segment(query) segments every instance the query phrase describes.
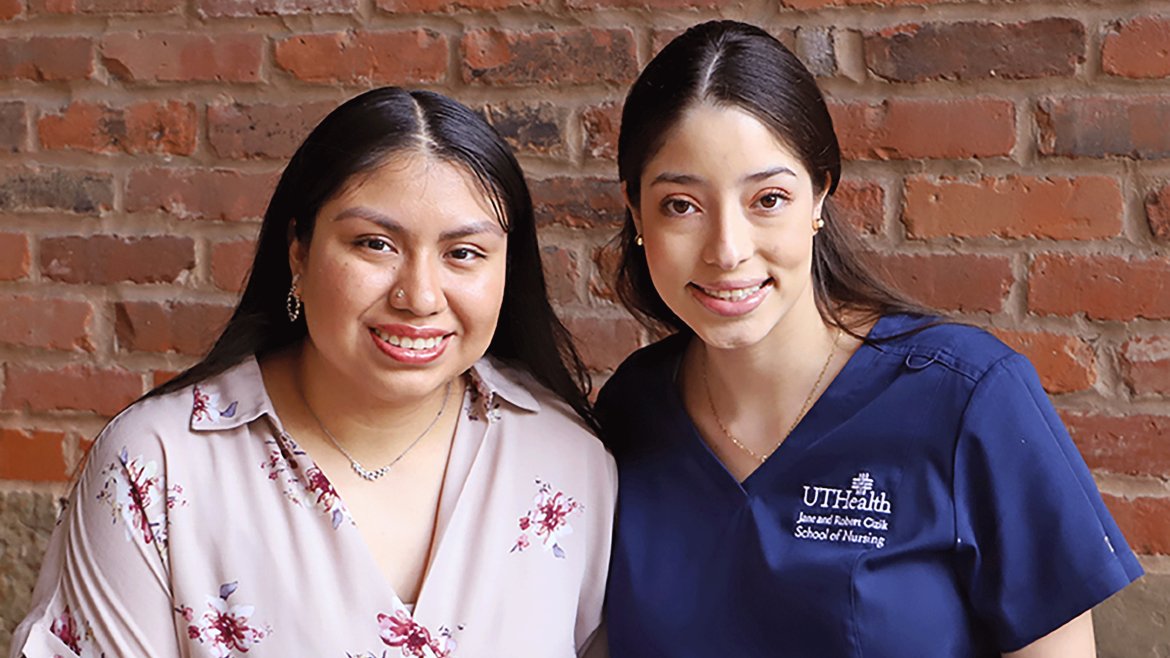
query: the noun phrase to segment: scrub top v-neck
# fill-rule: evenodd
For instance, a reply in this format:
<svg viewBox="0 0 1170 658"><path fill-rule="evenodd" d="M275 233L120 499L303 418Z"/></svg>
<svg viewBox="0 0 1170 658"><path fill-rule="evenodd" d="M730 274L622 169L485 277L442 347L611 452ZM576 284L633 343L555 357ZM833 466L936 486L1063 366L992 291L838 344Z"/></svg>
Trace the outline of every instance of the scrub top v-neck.
<svg viewBox="0 0 1170 658"><path fill-rule="evenodd" d="M597 408L619 467L618 519L607 597L611 658L709 656L982 658L1021 648L1082 613L1138 577L1142 571L1100 499L1092 479L1026 360L983 331L955 324L938 324L910 334L929 320L888 315L872 329L872 342L862 345L778 450L740 484L705 444L683 406L674 378L690 336L676 335L631 355L604 387Z"/></svg>

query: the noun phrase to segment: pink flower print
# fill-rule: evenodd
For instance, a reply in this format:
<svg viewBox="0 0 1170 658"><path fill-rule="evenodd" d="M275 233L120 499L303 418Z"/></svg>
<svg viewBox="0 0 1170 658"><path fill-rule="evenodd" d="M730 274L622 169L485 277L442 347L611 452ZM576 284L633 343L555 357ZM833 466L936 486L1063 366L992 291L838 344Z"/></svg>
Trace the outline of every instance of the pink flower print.
<svg viewBox="0 0 1170 658"><path fill-rule="evenodd" d="M127 540L132 540L136 531L146 544L157 543L161 548L167 544L167 510L186 505L186 500L182 497L183 489L180 485L173 485L167 488L164 495L157 462L145 460L142 456L130 458L124 446L119 454L117 462L110 463L101 473L105 478L102 491L97 494L97 499L106 502L110 507L115 519L122 518L127 526Z"/></svg>
<svg viewBox="0 0 1170 658"><path fill-rule="evenodd" d="M286 498L295 505L319 509L329 517L332 526L335 530L346 520L352 521L343 502L324 473L314 464L303 470L303 477L298 475L300 468L297 460L299 456L309 461L304 452L296 445L291 436L285 434L281 437L288 445L288 449L278 440L270 439L265 442L269 445L269 451L266 459L259 466L268 472L268 478L279 484Z"/></svg>
<svg viewBox="0 0 1170 658"><path fill-rule="evenodd" d="M211 420L210 408L212 408L210 396L197 386L193 386L193 398L192 421Z"/></svg>
<svg viewBox="0 0 1170 658"><path fill-rule="evenodd" d="M553 489L550 484L537 479L536 483L538 489L532 509L519 519L521 534L510 552L525 551L532 543L527 533L531 532L538 541L557 558L565 558L565 553L557 540L572 533L572 527L569 523L569 517L584 512L584 506L562 492Z"/></svg>
<svg viewBox="0 0 1170 658"><path fill-rule="evenodd" d="M403 656L419 658L445 658L452 655L456 643L450 638L450 634L445 628L441 629L437 637L433 636L429 630L415 621L407 610L399 609L392 615L379 613L377 617L380 628L380 637L387 646L400 648Z"/></svg>
<svg viewBox="0 0 1170 658"><path fill-rule="evenodd" d="M77 625L72 615L68 606L66 606L61 614L52 621L50 629L51 633L59 639L67 646L76 653L80 655L81 651L80 644L81 638L78 632Z"/></svg>
<svg viewBox="0 0 1170 658"><path fill-rule="evenodd" d="M206 643L215 658L231 658L236 652L246 653L270 634L271 629L254 625L249 621L254 611L254 606L248 605L229 606L227 599L237 590L237 581L221 585L219 597L208 596L208 608L196 623L188 624L187 631L189 639L197 640L202 644ZM190 613L190 608L185 606L178 609L186 619Z"/></svg>

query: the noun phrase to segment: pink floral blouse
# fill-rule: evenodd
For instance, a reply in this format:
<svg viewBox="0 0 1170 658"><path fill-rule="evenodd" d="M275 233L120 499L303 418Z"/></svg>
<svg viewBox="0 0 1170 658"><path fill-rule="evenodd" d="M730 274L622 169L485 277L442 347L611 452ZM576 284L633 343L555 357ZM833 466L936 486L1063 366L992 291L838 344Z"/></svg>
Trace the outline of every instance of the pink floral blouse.
<svg viewBox="0 0 1170 658"><path fill-rule="evenodd" d="M473 366L439 502L436 545L416 604L408 608L387 583L329 480L283 429L264 388L258 363L253 359L192 388L137 403L113 420L98 438L54 534L35 590L33 610L15 631L12 658L227 657L396 658L554 657L582 655L600 626L616 491L616 473L611 457L564 404L528 376L487 357Z"/></svg>

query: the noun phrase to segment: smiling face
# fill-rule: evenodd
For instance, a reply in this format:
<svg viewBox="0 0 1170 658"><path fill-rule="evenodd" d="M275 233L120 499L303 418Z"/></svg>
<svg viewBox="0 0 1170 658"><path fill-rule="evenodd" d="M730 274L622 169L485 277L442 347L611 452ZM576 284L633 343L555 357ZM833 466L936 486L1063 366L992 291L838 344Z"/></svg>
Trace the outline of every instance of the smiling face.
<svg viewBox="0 0 1170 658"><path fill-rule="evenodd" d="M708 345L729 349L756 345L793 317L817 317L811 282L812 246L816 219L820 216L825 194L815 192L813 182L799 158L754 116L737 108L700 104L687 110L667 135L663 145L641 172L639 206L632 209L635 222L644 239L645 257L655 289L669 308Z"/></svg>
<svg viewBox="0 0 1170 658"><path fill-rule="evenodd" d="M446 383L466 370L486 352L494 334L504 293L507 239L483 190L466 169L422 153L409 152L393 155L384 165L350 184L320 209L309 244L294 240L290 247L290 265L298 280L308 332L304 357L323 386L352 400L367 396L402 403L440 393Z"/></svg>

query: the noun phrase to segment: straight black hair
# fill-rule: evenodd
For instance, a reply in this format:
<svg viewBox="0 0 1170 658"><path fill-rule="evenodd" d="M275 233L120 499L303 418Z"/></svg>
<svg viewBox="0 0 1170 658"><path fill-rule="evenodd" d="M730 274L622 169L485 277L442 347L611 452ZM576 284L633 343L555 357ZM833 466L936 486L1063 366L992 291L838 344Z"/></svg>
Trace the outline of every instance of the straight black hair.
<svg viewBox="0 0 1170 658"><path fill-rule="evenodd" d="M308 331L303 317L290 323L285 304L292 277L288 259L289 235L308 245L321 207L348 186L379 167L395 154L411 151L423 152L470 171L490 200L502 228L508 234L505 290L500 316L488 353L522 366L569 404L590 426L594 425L587 397L591 385L589 375L571 341L571 335L555 315L548 298L537 239L531 196L520 166L502 138L480 116L458 102L437 93L389 87L370 90L342 104L322 120L299 147L282 174L265 213L250 274L238 306L212 348L202 360L172 380L150 391L144 398L169 393L217 375L251 356L263 356L304 340Z"/></svg>
<svg viewBox="0 0 1170 658"><path fill-rule="evenodd" d="M619 176L631 205L639 204L641 175L648 161L657 153L686 109L704 103L741 109L756 117L799 157L812 179L815 193L833 194L841 176L841 153L828 109L811 73L790 50L761 28L739 22L726 20L698 24L673 40L646 66L628 93L623 109L618 146ZM864 340L860 327L888 313L932 314L889 285L863 258L861 243L850 227L832 218L831 199L827 199L822 215L826 225L814 237L812 267L813 290L818 310L824 321ZM652 283L643 251L635 242L638 233L628 208L624 225L616 240L618 253L617 294L629 310L650 329L674 331L690 331L658 295Z"/></svg>

